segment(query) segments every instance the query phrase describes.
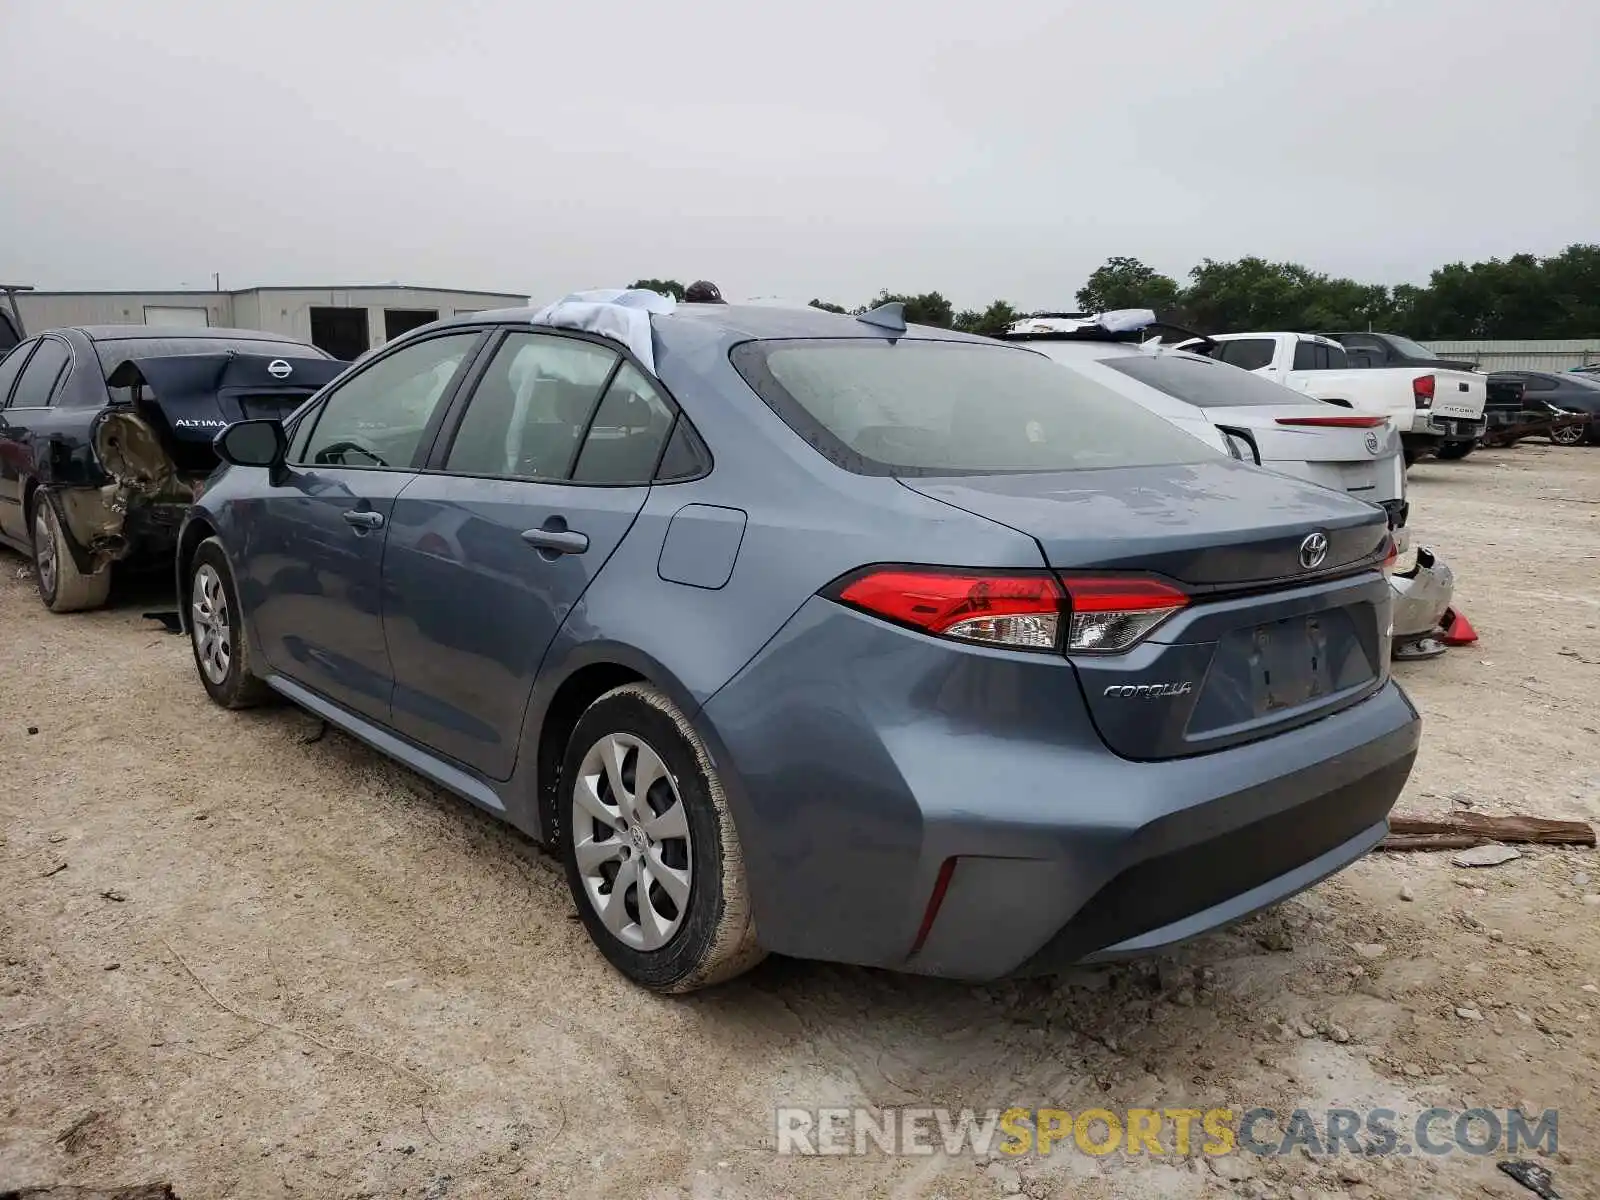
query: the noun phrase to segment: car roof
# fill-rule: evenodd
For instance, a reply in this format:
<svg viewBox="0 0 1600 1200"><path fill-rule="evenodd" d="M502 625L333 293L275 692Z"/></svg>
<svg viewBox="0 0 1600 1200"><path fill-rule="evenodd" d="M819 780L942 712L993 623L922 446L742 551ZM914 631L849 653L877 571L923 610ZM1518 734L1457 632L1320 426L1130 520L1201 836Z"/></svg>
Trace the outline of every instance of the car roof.
<svg viewBox="0 0 1600 1200"><path fill-rule="evenodd" d="M673 326L718 332L739 340L757 340L799 338L856 338L882 340L889 336L883 328L866 324L849 315L834 314L818 309L756 305L678 304L671 313L653 315L652 325L658 336L671 340ZM533 307L482 311L442 320L428 328L472 325L530 323L539 310ZM992 339L936 327L908 324L904 337L994 344Z"/></svg>

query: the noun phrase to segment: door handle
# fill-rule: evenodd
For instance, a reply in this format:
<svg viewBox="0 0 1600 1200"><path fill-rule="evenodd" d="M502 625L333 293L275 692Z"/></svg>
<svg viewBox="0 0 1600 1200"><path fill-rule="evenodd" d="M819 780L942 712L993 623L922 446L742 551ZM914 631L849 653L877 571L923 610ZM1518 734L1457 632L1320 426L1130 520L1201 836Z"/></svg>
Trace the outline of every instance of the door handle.
<svg viewBox="0 0 1600 1200"><path fill-rule="evenodd" d="M539 550L544 557L551 558L564 554L582 554L589 548L589 540L586 534L566 529L563 522L561 527L550 527L555 523L551 522L546 526L523 531L520 536L525 542Z"/></svg>
<svg viewBox="0 0 1600 1200"><path fill-rule="evenodd" d="M382 514L376 511L355 509L345 511L342 515L346 523L359 530L374 530L382 527L384 523L384 518Z"/></svg>

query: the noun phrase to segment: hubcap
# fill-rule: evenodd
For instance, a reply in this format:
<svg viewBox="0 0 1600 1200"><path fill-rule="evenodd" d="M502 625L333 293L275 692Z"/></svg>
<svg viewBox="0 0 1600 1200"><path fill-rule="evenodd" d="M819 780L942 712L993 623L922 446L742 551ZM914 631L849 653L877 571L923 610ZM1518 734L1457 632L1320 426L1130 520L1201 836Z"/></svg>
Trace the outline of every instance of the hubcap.
<svg viewBox="0 0 1600 1200"><path fill-rule="evenodd" d="M635 950L652 951L664 946L679 929L687 912L692 880L691 844L686 811L675 782L659 755L643 739L619 732L601 738L586 753L574 782L570 821L576 863L587 899L612 935Z"/></svg>
<svg viewBox="0 0 1600 1200"><path fill-rule="evenodd" d="M226 594L219 575L213 567L206 563L195 574L191 599L191 632L199 665L206 676L213 684L220 685L226 680L231 659L231 635Z"/></svg>
<svg viewBox="0 0 1600 1200"><path fill-rule="evenodd" d="M36 517L34 531L35 567L42 591L48 596L53 596L55 590L57 569L56 548L47 520L41 508L40 514Z"/></svg>

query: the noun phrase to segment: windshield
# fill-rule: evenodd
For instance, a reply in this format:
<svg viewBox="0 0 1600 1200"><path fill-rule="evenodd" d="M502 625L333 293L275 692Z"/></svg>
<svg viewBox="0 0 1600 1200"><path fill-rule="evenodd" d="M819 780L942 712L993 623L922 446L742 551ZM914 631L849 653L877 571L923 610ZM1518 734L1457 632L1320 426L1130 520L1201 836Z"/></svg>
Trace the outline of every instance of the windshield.
<svg viewBox="0 0 1600 1200"><path fill-rule="evenodd" d="M747 342L732 350L733 366L787 424L838 465L863 474L978 474L1194 463L1220 453L1069 365L1017 347L902 338L897 341L852 339Z"/></svg>
<svg viewBox="0 0 1600 1200"><path fill-rule="evenodd" d="M1309 398L1243 369L1210 359L1181 354L1163 353L1105 359L1103 364L1176 399L1200 408L1252 406L1284 406L1309 403Z"/></svg>
<svg viewBox="0 0 1600 1200"><path fill-rule="evenodd" d="M1436 352L1402 336L1394 335L1386 335L1386 339L1394 350L1409 358L1434 359L1440 357Z"/></svg>

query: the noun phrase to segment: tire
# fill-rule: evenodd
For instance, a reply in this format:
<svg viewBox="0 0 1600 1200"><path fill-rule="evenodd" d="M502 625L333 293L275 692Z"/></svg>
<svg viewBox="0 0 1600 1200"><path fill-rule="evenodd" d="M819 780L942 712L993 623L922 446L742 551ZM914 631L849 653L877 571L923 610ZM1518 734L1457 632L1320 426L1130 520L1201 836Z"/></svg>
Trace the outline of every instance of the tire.
<svg viewBox="0 0 1600 1200"><path fill-rule="evenodd" d="M1415 464L1419 457L1419 452L1412 446L1408 444L1402 444L1403 460L1405 467L1409 468Z"/></svg>
<svg viewBox="0 0 1600 1200"><path fill-rule="evenodd" d="M220 542L216 537L208 537L195 549L182 602L189 606L188 627L197 674L211 699L222 708L233 709L251 708L270 699L274 694L251 670L249 642L233 576Z"/></svg>
<svg viewBox="0 0 1600 1200"><path fill-rule="evenodd" d="M1470 441L1442 443L1436 450L1436 455L1440 460L1451 461L1465 459L1475 448L1475 443Z"/></svg>
<svg viewBox="0 0 1600 1200"><path fill-rule="evenodd" d="M35 579L41 601L49 611L56 613L79 612L103 607L109 595L111 576L109 566L88 575L80 571L68 547L66 536L52 504L46 496L39 495L35 498L31 526Z"/></svg>
<svg viewBox="0 0 1600 1200"><path fill-rule="evenodd" d="M645 684L629 684L605 693L580 717L569 743L558 790L557 838L572 896L591 939L610 963L633 982L660 993L685 993L734 978L766 956L756 940L741 848L723 789L709 755L685 717L664 694ZM636 795L640 769L663 772ZM644 803L651 813L644 821L634 820L635 805ZM639 886L641 869L652 877L642 897ZM683 891L675 897L662 884L671 878ZM619 878L625 881L620 897L615 896Z"/></svg>

